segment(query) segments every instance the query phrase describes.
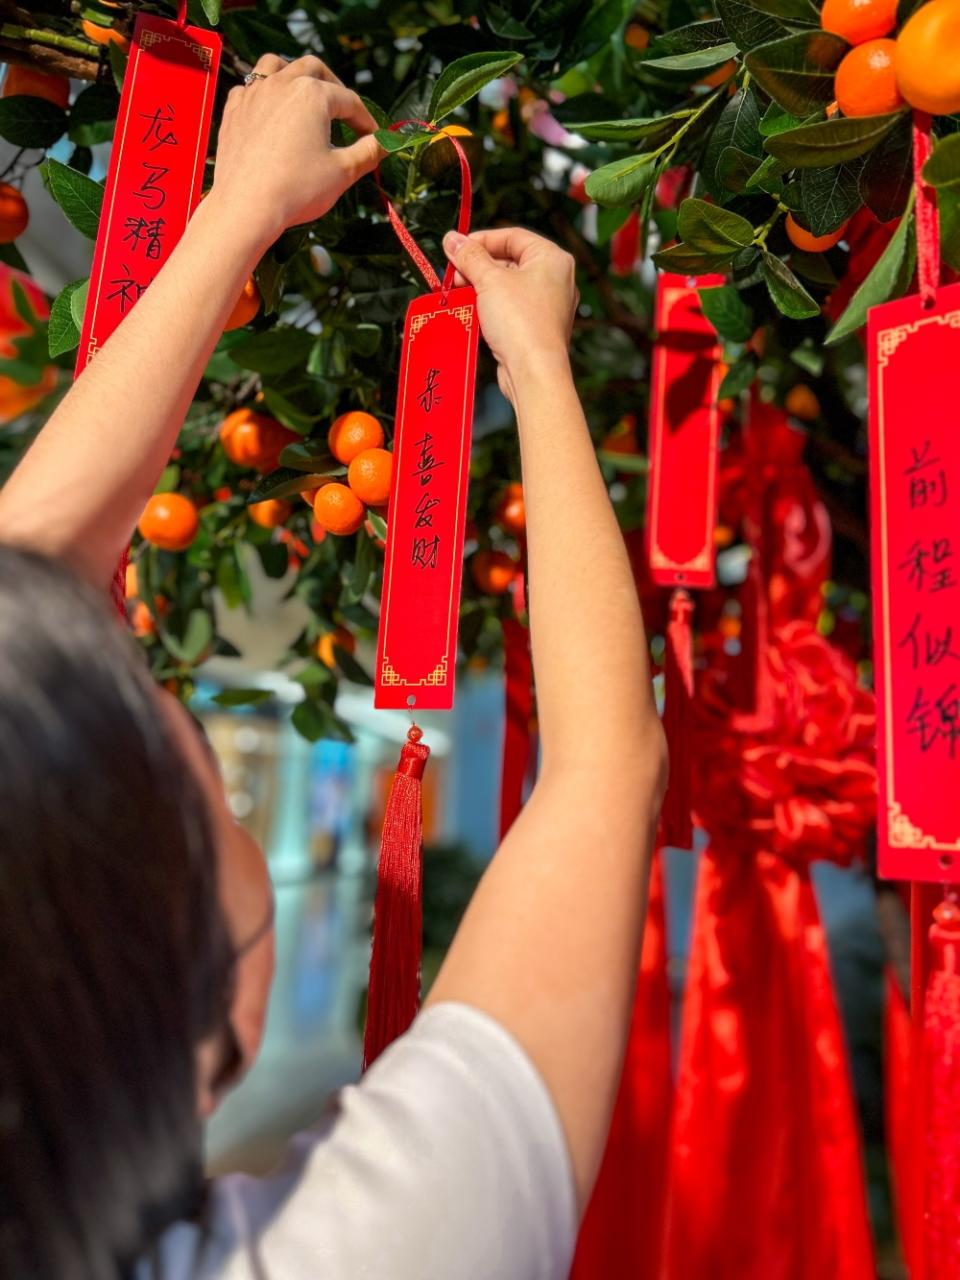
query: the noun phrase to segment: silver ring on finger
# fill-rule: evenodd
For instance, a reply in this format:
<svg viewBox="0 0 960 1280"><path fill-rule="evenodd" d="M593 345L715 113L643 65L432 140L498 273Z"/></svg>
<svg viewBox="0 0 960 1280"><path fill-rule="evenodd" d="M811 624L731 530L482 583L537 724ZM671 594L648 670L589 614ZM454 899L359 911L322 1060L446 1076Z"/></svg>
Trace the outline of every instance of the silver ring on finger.
<svg viewBox="0 0 960 1280"><path fill-rule="evenodd" d="M243 85L248 86L258 80L264 80L268 78L265 74L254 71L250 71L243 77Z"/></svg>

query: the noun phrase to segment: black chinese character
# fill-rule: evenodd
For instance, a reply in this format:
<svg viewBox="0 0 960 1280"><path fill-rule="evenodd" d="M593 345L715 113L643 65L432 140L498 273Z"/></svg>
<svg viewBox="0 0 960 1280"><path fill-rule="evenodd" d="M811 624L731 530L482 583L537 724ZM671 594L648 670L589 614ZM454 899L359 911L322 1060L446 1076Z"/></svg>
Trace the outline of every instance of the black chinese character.
<svg viewBox="0 0 960 1280"><path fill-rule="evenodd" d="M945 506L947 499L947 484L945 471L941 465L939 457L930 457L931 443L928 439L920 448L911 446L912 463L904 469L903 475L910 477L910 504L912 509L927 507L939 508ZM936 469L930 474L930 469Z"/></svg>
<svg viewBox="0 0 960 1280"><path fill-rule="evenodd" d="M910 645L913 670L922 665L928 667L935 667L948 658L960 660L960 654L953 649L953 627L948 625L942 633L931 632L928 628L922 627L922 615L917 613L909 631L898 643L899 649Z"/></svg>
<svg viewBox="0 0 960 1280"><path fill-rule="evenodd" d="M430 413L435 404L439 404L443 399L436 391L440 370L435 368L430 368L427 373L423 391L417 397L421 407L426 413Z"/></svg>
<svg viewBox="0 0 960 1280"><path fill-rule="evenodd" d="M950 760L955 758L957 741L960 736L960 696L956 684L952 684L931 704L924 696L922 688L917 689L912 708L907 717L908 732L918 734L921 753L928 753L942 737L946 742Z"/></svg>
<svg viewBox="0 0 960 1280"><path fill-rule="evenodd" d="M440 500L432 496L428 493L424 493L419 500L415 510L417 518L414 528L433 527L433 518L432 513L433 509L440 504Z"/></svg>
<svg viewBox="0 0 960 1280"><path fill-rule="evenodd" d="M145 245L146 258L153 260L159 259L161 252L161 239L164 234L165 221L162 217L150 220L132 216L127 218L125 222L126 232L123 242L131 244L132 251L136 251L141 242Z"/></svg>
<svg viewBox="0 0 960 1280"><path fill-rule="evenodd" d="M898 565L898 569L907 571L907 579L919 592L928 589L931 594L954 587L958 584L958 580L954 577L951 565L944 562L951 561L953 556L951 544L948 538L934 538L929 547L916 540L910 548L905 559Z"/></svg>
<svg viewBox="0 0 960 1280"><path fill-rule="evenodd" d="M144 161L141 167L149 172L140 187L133 193L135 197L142 199L149 210L156 211L164 205L166 198L166 193L160 185L169 172L169 168L158 165L154 165Z"/></svg>
<svg viewBox="0 0 960 1280"><path fill-rule="evenodd" d="M412 556L412 564L417 567L432 569L437 568L440 540L439 535L435 535L432 539L426 537L413 539Z"/></svg>
<svg viewBox="0 0 960 1280"><path fill-rule="evenodd" d="M433 437L429 432L425 432L423 437L415 442L415 447L419 449L419 453L416 466L413 474L419 478L421 487L425 486L431 480L433 471L444 463L436 459L432 447Z"/></svg>
<svg viewBox="0 0 960 1280"><path fill-rule="evenodd" d="M129 271L128 267L124 264L122 268L126 275L110 281L111 286L116 286L113 292L107 294L107 300L118 299L121 315L125 315L127 307L133 305L144 293L146 286L134 280Z"/></svg>
<svg viewBox="0 0 960 1280"><path fill-rule="evenodd" d="M172 129L164 129L163 126L171 123L174 118L174 108L168 103L167 108L168 114L164 114L161 107L151 114L140 112L141 118L149 121L149 127L140 142L145 143L152 140L152 144L149 149L152 152L165 145L179 145Z"/></svg>

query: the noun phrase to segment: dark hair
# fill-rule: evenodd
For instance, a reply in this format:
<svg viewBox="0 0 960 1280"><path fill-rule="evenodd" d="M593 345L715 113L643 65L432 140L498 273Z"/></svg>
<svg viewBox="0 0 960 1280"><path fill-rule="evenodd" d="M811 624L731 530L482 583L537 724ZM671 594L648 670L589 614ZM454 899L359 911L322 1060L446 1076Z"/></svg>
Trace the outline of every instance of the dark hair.
<svg viewBox="0 0 960 1280"><path fill-rule="evenodd" d="M195 1046L226 1023L233 961L217 894L214 849L203 794L166 728L149 675L108 602L58 564L31 554L0 546L0 1280L115 1280L166 1226L196 1209L202 1197L202 1127L196 1101Z"/></svg>

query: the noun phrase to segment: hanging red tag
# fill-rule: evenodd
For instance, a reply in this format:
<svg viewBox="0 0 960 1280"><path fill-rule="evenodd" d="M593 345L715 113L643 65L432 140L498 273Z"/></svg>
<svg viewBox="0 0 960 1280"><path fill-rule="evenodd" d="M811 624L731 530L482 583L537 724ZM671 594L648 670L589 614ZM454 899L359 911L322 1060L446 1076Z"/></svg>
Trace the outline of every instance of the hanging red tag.
<svg viewBox="0 0 960 1280"><path fill-rule="evenodd" d="M217 33L142 14L136 22L128 67L125 75L84 316L77 366L78 376L156 276L174 248L199 200L222 44Z"/></svg>
<svg viewBox="0 0 960 1280"><path fill-rule="evenodd" d="M960 284L938 290L929 309L916 294L872 309L868 317L869 389L874 644L878 719L878 767L879 789L878 860L880 874L887 878L944 882L960 880L960 574L960 441L956 429L956 404L960 383Z"/></svg>
<svg viewBox="0 0 960 1280"><path fill-rule="evenodd" d="M652 365L648 455L650 463L647 529L650 572L654 582L663 586L709 587L715 584L714 538L717 512L717 460L719 419L717 393L721 379L720 348L715 330L703 314L697 288L724 283L721 276L702 277L695 285L682 275L663 274L658 278L655 314L656 341Z"/></svg>
<svg viewBox="0 0 960 1280"><path fill-rule="evenodd" d="M375 707L448 711L453 705L469 465L479 331L475 292L471 286L453 288L454 269L449 264L442 283L388 201L386 210L399 237L432 291L413 301L407 311L402 350L394 445L394 460L375 679ZM463 187L458 228L463 235L469 230L471 198L470 174L463 148L451 137L460 162Z"/></svg>

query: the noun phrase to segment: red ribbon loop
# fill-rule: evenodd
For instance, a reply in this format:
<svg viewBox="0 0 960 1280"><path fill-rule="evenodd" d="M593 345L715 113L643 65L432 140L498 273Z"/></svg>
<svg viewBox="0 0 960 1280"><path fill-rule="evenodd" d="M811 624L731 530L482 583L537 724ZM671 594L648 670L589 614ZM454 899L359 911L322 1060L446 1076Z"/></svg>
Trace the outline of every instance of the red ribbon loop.
<svg viewBox="0 0 960 1280"><path fill-rule="evenodd" d="M925 112L913 111L913 165L916 194L916 228L919 288L923 304L928 307L933 305L940 279L940 246L938 209L935 190L923 180L922 169L932 150L931 117Z"/></svg>
<svg viewBox="0 0 960 1280"><path fill-rule="evenodd" d="M454 285L455 269L453 264L448 262L442 282L429 261L405 225L380 184L378 167L375 177L383 198L388 218L400 242L423 277L431 291L441 293L442 301ZM472 211L472 183L469 165L464 149L456 137L447 133L446 138L452 144L459 159L462 183L460 203L457 222L457 230L462 236L469 233ZM397 122L390 126L390 131L395 132L408 125L416 125L434 132L443 132L435 125L421 120L411 119Z"/></svg>
<svg viewBox="0 0 960 1280"><path fill-rule="evenodd" d="M187 27L188 17L188 5L187 0L179 0L178 7L177 24L182 28Z"/></svg>

